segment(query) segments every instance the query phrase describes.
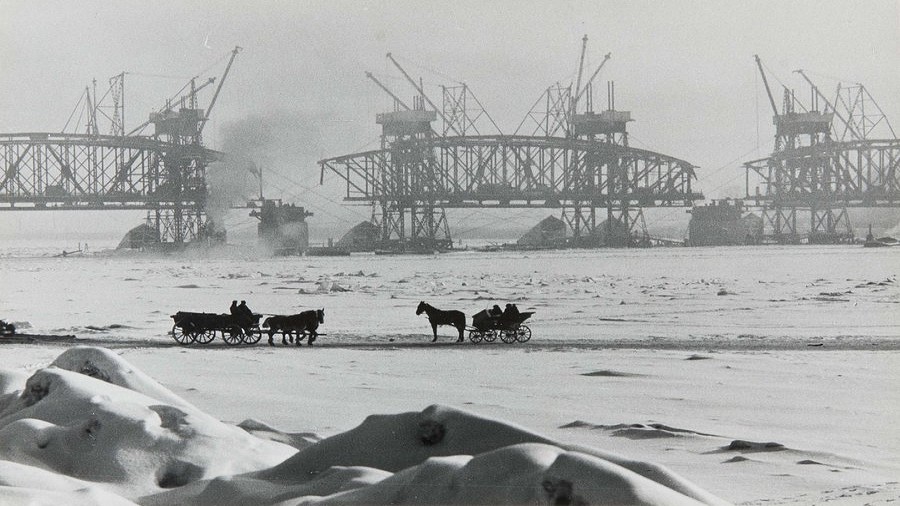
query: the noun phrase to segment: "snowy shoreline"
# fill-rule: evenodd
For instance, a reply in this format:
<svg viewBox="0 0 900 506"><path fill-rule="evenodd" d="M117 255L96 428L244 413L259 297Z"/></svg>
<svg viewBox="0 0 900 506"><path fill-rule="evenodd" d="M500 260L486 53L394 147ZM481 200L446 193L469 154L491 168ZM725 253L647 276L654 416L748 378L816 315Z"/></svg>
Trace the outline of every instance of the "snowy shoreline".
<svg viewBox="0 0 900 506"><path fill-rule="evenodd" d="M838 499L828 494L841 489L847 504L888 498L900 491L895 478L900 470L892 461L900 446L890 420L900 402L895 386L900 377L900 354L888 351L771 351L591 350L493 346L471 353L474 346L459 347L358 349L334 347L288 348L261 346L243 348L149 347L135 345L105 352L159 382L155 395L165 392L226 425L240 425L267 439L311 442L352 432L373 413L399 413L382 418L397 421L439 403L464 420L507 420L532 432L566 447L581 447L660 465L728 502L752 504L806 504ZM2 386L6 407L30 375L40 375L60 354L80 349L61 346L7 345L0 349L5 358ZM220 504L225 479L168 492L141 504ZM89 414L67 413L57 430L75 430ZM237 495L251 480L256 491L260 480L236 479L227 489ZM11 431L0 427L0 441L8 458ZM357 478L371 485L389 476L384 473ZM452 502L479 502L476 498L457 496ZM126 440L117 444L128 448L136 443ZM254 495L253 503L270 503ZM89 396L112 394L100 390Z"/></svg>
<svg viewBox="0 0 900 506"><path fill-rule="evenodd" d="M194 406L208 426L247 443L247 430L266 441L299 443L348 434L376 413L394 419L419 416L431 406L469 421L488 419L563 445L584 447L663 467L722 500L743 504L879 504L900 495L896 422L900 401L900 320L895 251L808 247L572 251L496 255L465 253L434 257L247 259L217 258L119 258L11 259L0 263L5 289L0 312L27 333L76 335L72 342L5 343L0 346L4 406L20 401L28 377L55 375L48 366L75 344L101 346L146 374L177 399ZM219 337L209 345L178 346L169 334L176 310L225 312L231 300L245 298L256 312L289 314L307 308L326 308L324 335L312 346L226 346ZM456 344L453 330L444 326L433 344L425 316L415 316L416 303L423 300L445 309L460 309L469 316L492 303L516 302L522 311L533 311L531 341L523 344ZM38 444L24 452L21 433L94 431L89 412L74 416L64 402L54 422L29 415L0 427L0 448L17 456L40 455ZM152 494L202 494L201 466L153 467L148 476L129 465L119 470L121 488L192 483ZM175 411L157 408L174 402L140 401L141 423L131 424L113 459L131 462L142 452L136 428L146 423L182 426ZM81 464L70 459L56 462L32 484L42 489L66 482ZM334 474L336 483L374 484L397 474L385 470ZM434 476L449 479L478 458L448 456ZM211 482L252 503L244 487L259 481L215 479ZM113 394L83 388L80 407ZM540 479L527 485L537 503L549 501ZM472 496L458 502L500 502ZM7 486L2 499L21 498ZM349 291L319 291L336 283ZM207 474L241 474L211 467ZM0 478L17 475L11 468L2 468ZM69 378L76 387L87 380ZM166 461L158 456L137 461Z"/></svg>

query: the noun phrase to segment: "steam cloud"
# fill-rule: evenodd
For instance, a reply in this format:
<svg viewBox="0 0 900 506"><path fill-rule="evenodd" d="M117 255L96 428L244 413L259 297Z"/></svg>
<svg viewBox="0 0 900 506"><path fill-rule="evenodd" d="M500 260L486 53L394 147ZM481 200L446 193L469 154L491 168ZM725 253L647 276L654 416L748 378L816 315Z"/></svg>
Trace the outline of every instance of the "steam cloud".
<svg viewBox="0 0 900 506"><path fill-rule="evenodd" d="M226 153L224 160L210 165L207 175L207 181L209 192L206 212L215 226L223 225L226 211L233 205L245 202L257 195L260 166L266 173L291 171L290 179L311 181L317 168L315 163L322 146L322 127L326 122L323 113L305 113L286 111L280 111L269 114L249 116L243 119L225 125L221 130L222 145L219 149ZM267 194L272 189L271 180L268 180ZM275 188L277 195L283 193L280 188Z"/></svg>

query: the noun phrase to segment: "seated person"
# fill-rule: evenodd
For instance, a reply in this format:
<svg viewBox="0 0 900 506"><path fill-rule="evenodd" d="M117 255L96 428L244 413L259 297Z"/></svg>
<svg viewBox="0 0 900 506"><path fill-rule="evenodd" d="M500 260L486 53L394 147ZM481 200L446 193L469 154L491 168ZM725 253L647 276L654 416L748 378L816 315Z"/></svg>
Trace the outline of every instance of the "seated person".
<svg viewBox="0 0 900 506"><path fill-rule="evenodd" d="M493 308L487 308L473 315L473 326L482 331L488 330L494 327L494 323L502 313L496 304Z"/></svg>
<svg viewBox="0 0 900 506"><path fill-rule="evenodd" d="M508 303L505 308L503 312L503 316L507 319L511 320L515 320L520 314L520 313L516 305Z"/></svg>

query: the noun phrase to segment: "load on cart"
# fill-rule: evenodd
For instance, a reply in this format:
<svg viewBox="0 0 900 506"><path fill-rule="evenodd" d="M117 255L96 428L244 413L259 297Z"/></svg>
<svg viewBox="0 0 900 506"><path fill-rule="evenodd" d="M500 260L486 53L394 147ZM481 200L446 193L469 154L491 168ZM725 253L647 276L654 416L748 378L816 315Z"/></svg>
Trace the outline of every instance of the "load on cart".
<svg viewBox="0 0 900 506"><path fill-rule="evenodd" d="M254 344L260 340L261 334L259 327L259 321L262 315L253 313L243 300L238 305L236 301L232 301L229 314L224 314L190 312L180 311L172 316L174 323L171 333L174 339L180 344L186 345L194 343L207 344L213 341L218 334L227 345L247 344Z"/></svg>
<svg viewBox="0 0 900 506"><path fill-rule="evenodd" d="M298 346L306 337L308 345L312 345L318 336L325 335L317 332L318 326L324 322L324 309L309 310L293 315L270 315L264 320L261 330L260 321L263 315L251 311L247 306L245 301L232 301L228 314L223 314L180 311L173 315L174 324L171 331L173 338L180 344L186 345L194 343L207 344L212 342L218 334L227 345L250 344L257 344L264 333L268 335L268 344L273 345L274 334L282 334L282 344L295 341Z"/></svg>
<svg viewBox="0 0 900 506"><path fill-rule="evenodd" d="M535 313L533 312L520 312L515 304L507 304L504 310L497 305L481 311L473 315L473 325L469 330L469 338L473 343L492 342L499 338L503 343L526 342L531 338L531 329L523 323Z"/></svg>

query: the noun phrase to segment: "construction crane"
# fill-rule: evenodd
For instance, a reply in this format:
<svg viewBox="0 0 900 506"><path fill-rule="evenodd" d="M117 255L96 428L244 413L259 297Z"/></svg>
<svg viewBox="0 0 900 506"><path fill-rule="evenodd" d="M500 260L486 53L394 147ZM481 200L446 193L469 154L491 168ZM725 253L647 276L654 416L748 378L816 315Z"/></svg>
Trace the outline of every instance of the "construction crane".
<svg viewBox="0 0 900 506"><path fill-rule="evenodd" d="M456 135L461 135L457 128L446 117L443 113L430 99L425 93L421 85L415 82L397 61L393 57L389 51L386 56L402 74L405 78L416 90L421 98L430 105L442 120L446 124L453 130Z"/></svg>
<svg viewBox="0 0 900 506"><path fill-rule="evenodd" d="M824 101L831 110L851 132L856 139L860 140L864 140L864 135L861 135L847 119L843 117L834 105L820 92L818 87L814 84L802 69L798 69L793 72L800 74L803 78L810 86L815 97L816 97Z"/></svg>
<svg viewBox="0 0 900 506"><path fill-rule="evenodd" d="M3 134L0 165L7 168L0 177L0 209L69 210L147 210L147 223L141 226L141 243L177 246L198 239L224 240L224 229L210 217L207 169L212 162L222 159L222 153L203 147L201 134L240 48L236 47L233 51L211 102L205 111L197 106L197 94L217 81L213 77L198 85L198 77L193 78L162 108L150 113L148 121L125 135L124 125L124 72L110 78L110 89L100 97L96 82L87 87L61 133ZM70 124L79 124L87 116L87 132L65 133ZM111 122L110 135L102 135L99 122L105 118ZM141 131L152 123L156 131L151 135L141 135ZM76 123L71 122L80 109ZM112 104L103 103L111 97Z"/></svg>
<svg viewBox="0 0 900 506"><path fill-rule="evenodd" d="M769 84L760 59L758 55L754 55L754 58L760 73L773 113L774 116L778 116L779 112L775 101Z"/></svg>
<svg viewBox="0 0 900 506"><path fill-rule="evenodd" d="M580 98L584 95L587 90L589 90L593 81L602 69L607 61L611 58L611 53L607 53L604 57L604 59L597 68L592 75L588 80L585 85L576 95L573 106L573 111Z"/></svg>
<svg viewBox="0 0 900 506"><path fill-rule="evenodd" d="M582 76L588 38L587 35L584 35L580 59L573 99L571 100L570 117L574 116L577 112L577 106L580 99L591 87L593 81L602 69L606 63L611 57L611 53L607 53L602 61L590 77L585 83L584 87L581 86Z"/></svg>
<svg viewBox="0 0 900 506"><path fill-rule="evenodd" d="M211 112L215 105L218 97L235 59L237 55L242 49L240 46L235 46L231 53L230 58L212 98L199 127L199 133L201 133L210 116Z"/></svg>
<svg viewBox="0 0 900 506"><path fill-rule="evenodd" d="M382 83L370 72L365 72L366 77L373 81L376 85L386 93L394 100L396 104L402 106L404 110L411 110L411 108Z"/></svg>
<svg viewBox="0 0 900 506"><path fill-rule="evenodd" d="M387 57L401 73L407 82L411 84L418 94L415 98L412 108L369 71L364 74L393 100L396 106L404 111L423 110L426 103L434 110L429 112L442 119L443 125L442 133L431 129L432 136L446 136L451 132L457 136L465 136L470 128L479 134L476 122L482 117L486 118L497 132L501 132L499 127L477 98L465 83L458 83L459 86L442 86L443 109L438 108L436 104L425 94L421 81L417 83L389 52ZM471 108L467 103L467 99L473 104Z"/></svg>
<svg viewBox="0 0 900 506"><path fill-rule="evenodd" d="M829 100L803 70L795 70L810 87L810 100L807 108L786 87L782 111L778 110L760 58L754 55L774 115L773 122L776 128L775 145L770 156L744 163L746 173L747 199L754 199L761 210L765 240L781 243L833 243L853 240L853 231L847 209L853 207L896 206L898 187L893 166L900 144L883 113L862 85L849 87L857 93L847 101L842 99L840 83L835 101ZM885 125L891 139L869 139L876 125ZM797 225L808 218L808 231ZM837 136L841 124L844 132ZM756 186L755 194L751 193L751 186ZM751 185L751 172L755 180Z"/></svg>
<svg viewBox="0 0 900 506"><path fill-rule="evenodd" d="M807 79L812 88L812 100L809 111L798 102L791 91L785 87L783 107L780 113L777 107L759 56L754 54L755 60L764 84L769 101L773 111L773 122L776 127L775 142L775 152L790 150L803 146L811 146L823 142L830 137L832 120L834 116L833 112L821 112L817 110L816 104L819 97L824 98L812 82ZM798 104L802 112L797 112L794 107Z"/></svg>
<svg viewBox="0 0 900 506"><path fill-rule="evenodd" d="M140 134L150 123L157 123L162 120L173 118L173 114L181 121L187 120L187 114L195 116L196 126L191 128L197 131L190 136L198 139L209 117L237 55L243 48L237 46L231 51L231 55L222 76L218 79L218 85L208 107L203 111L197 108L197 97L200 91L217 82L216 77L211 77L197 87L196 83L197 77L192 78L175 96L167 100L166 105L150 115L149 119L129 132L128 136ZM175 112L176 105L180 105L185 112ZM187 113L188 109L193 112ZM161 132L157 131L157 135Z"/></svg>

